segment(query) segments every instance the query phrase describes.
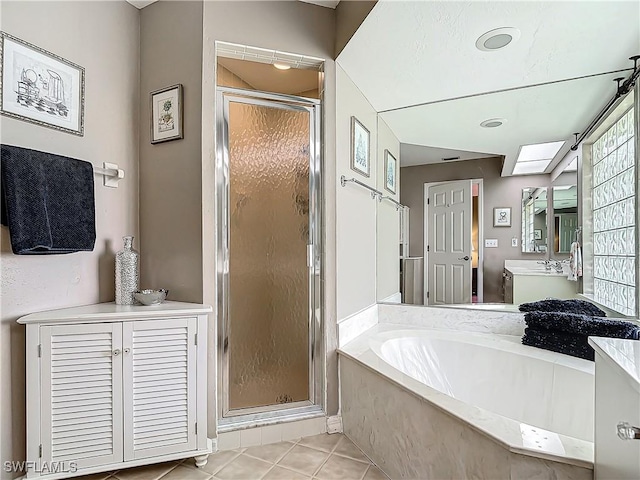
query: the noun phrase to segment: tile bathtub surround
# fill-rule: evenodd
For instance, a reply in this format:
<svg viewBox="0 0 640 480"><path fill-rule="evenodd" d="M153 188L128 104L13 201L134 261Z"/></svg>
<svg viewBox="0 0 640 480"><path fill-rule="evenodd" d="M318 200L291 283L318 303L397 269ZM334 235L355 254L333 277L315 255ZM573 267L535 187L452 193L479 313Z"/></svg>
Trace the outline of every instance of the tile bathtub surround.
<svg viewBox="0 0 640 480"><path fill-rule="evenodd" d="M349 358L342 356L340 360L342 411L345 433L355 440L367 455L393 478L484 478L507 479L592 480L594 470L514 453L423 399L410 393Z"/></svg>
<svg viewBox="0 0 640 480"><path fill-rule="evenodd" d="M321 434L296 440L219 452L209 455L207 464L201 469L195 467L193 459L134 468L111 473L99 474L76 478L83 480L259 480L389 480L346 436L339 434Z"/></svg>
<svg viewBox="0 0 640 480"><path fill-rule="evenodd" d="M378 324L387 323L420 326L436 329L462 330L472 332L522 336L524 332L524 314L519 312L496 311L473 308L430 307L402 305L391 305L379 304L378 309Z"/></svg>

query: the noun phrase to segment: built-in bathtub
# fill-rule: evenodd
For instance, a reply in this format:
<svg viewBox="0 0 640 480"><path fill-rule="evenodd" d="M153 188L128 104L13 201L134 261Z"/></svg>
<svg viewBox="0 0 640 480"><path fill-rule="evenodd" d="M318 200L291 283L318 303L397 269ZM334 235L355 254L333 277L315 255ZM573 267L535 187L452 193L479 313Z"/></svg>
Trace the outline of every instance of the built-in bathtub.
<svg viewBox="0 0 640 480"><path fill-rule="evenodd" d="M447 330L434 330L408 325L377 324L340 350L341 408L345 432L392 478L593 479L593 428L594 366L592 362L521 345L519 336Z"/></svg>

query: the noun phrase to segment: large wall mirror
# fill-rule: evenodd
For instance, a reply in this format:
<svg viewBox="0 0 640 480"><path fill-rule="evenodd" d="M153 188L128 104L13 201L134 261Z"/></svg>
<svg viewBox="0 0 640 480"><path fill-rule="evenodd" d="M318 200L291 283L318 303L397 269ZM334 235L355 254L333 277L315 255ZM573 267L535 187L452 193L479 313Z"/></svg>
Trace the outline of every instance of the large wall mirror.
<svg viewBox="0 0 640 480"><path fill-rule="evenodd" d="M548 249L547 214L548 203L547 198L547 187L528 187L522 190L521 214L522 222L522 237L521 244L523 253L546 253Z"/></svg>
<svg viewBox="0 0 640 480"><path fill-rule="evenodd" d="M577 196L577 185L553 186L553 223L554 227L553 248L553 253L566 254L570 252L571 246L576 237L575 233L578 225Z"/></svg>

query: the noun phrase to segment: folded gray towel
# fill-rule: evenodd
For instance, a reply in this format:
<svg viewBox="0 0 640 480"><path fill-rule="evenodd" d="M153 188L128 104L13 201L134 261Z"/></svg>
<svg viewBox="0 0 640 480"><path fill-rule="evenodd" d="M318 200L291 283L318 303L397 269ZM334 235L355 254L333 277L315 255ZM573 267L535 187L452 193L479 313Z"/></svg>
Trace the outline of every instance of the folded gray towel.
<svg viewBox="0 0 640 480"><path fill-rule="evenodd" d="M524 303L519 306L519 310L523 312L539 311L548 312L562 312L601 317L606 317L606 313L595 305L587 301L575 299L567 300L551 299L548 299L535 302Z"/></svg>
<svg viewBox="0 0 640 480"><path fill-rule="evenodd" d="M93 250L96 239L93 168L91 163L79 160L14 146L1 145L2 224L8 225L13 253L21 255L30 254L59 254Z"/></svg>
<svg viewBox="0 0 640 480"><path fill-rule="evenodd" d="M525 314L525 322L527 326L539 330L545 330L590 336L597 336L640 340L640 327L633 323L619 319L612 319L560 312L548 312L534 311Z"/></svg>
<svg viewBox="0 0 640 480"><path fill-rule="evenodd" d="M588 343L588 338L586 335L574 334L569 334L562 332L546 330L538 330L529 327L525 329L525 333L522 339L523 344L564 354L593 361L596 353Z"/></svg>

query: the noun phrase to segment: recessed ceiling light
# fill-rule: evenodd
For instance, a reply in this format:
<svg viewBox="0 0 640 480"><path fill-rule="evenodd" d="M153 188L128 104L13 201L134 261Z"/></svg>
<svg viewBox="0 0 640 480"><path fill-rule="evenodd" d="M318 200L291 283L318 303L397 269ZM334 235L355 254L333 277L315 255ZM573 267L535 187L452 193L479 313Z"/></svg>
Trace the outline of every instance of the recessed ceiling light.
<svg viewBox="0 0 640 480"><path fill-rule="evenodd" d="M278 69L281 70L287 70L291 68L291 66L286 64L278 63L274 63L273 66Z"/></svg>
<svg viewBox="0 0 640 480"><path fill-rule="evenodd" d="M491 118L493 119L488 119L480 123L480 126L486 128L494 128L498 127L502 125L506 122L506 120L502 118Z"/></svg>
<svg viewBox="0 0 640 480"><path fill-rule="evenodd" d="M520 37L520 32L517 28L509 27L501 27L487 32L479 37L476 42L476 47L482 51L494 51L505 47L514 41L518 40Z"/></svg>

